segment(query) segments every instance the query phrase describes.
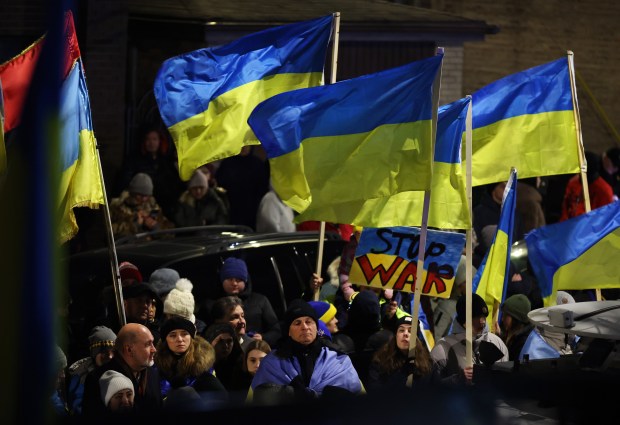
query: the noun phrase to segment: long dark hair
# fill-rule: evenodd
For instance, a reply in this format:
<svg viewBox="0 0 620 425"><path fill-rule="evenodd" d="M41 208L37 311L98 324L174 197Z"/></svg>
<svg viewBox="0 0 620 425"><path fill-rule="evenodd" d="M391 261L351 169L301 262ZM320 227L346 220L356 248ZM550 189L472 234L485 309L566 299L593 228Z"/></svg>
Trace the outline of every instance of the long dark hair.
<svg viewBox="0 0 620 425"><path fill-rule="evenodd" d="M372 363L378 367L381 376L389 376L404 367L408 360L408 355L404 353L398 347L396 343L396 336L393 336L390 340L375 352L372 359ZM432 360L429 352L424 342L417 338L415 350L415 366L414 377L425 376L431 373L432 367Z"/></svg>

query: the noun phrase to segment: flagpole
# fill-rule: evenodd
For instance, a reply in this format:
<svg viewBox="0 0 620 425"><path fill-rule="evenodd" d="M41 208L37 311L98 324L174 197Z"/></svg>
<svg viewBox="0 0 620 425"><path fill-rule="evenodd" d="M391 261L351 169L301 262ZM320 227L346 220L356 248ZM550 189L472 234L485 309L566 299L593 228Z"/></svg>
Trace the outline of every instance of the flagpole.
<svg viewBox="0 0 620 425"><path fill-rule="evenodd" d="M580 167L580 174L583 191L585 209L586 213L591 211L591 207L587 177L587 163L585 159L583 140L578 103L576 86L574 62L574 54L571 50L567 51L570 82L573 105L573 110L577 136L578 152ZM596 289L596 297L597 301L602 301L601 289Z"/></svg>
<svg viewBox="0 0 620 425"><path fill-rule="evenodd" d="M333 15L334 22L333 31L333 40L330 75L330 84L334 84L336 81L338 57L339 34L340 16L340 12L335 12ZM324 247L325 227L325 221L320 221L320 230L317 255L316 270L317 276L321 277L323 251ZM319 301L320 289L318 286L314 291L313 298L315 301Z"/></svg>
<svg viewBox="0 0 620 425"><path fill-rule="evenodd" d="M428 229L428 218L430 206L430 201L431 191L430 188L424 192L424 199L419 243L416 275L412 316L412 324L410 336L408 357L410 362L415 364L415 350L417 343L417 335L419 319L420 300L422 291L427 233ZM431 138L431 166L432 168L436 140L440 87L441 83L442 67L440 66L433 83L432 115ZM413 383L413 374L409 374L407 378L406 386L411 387ZM445 53L443 47L438 47L436 55Z"/></svg>
<svg viewBox="0 0 620 425"><path fill-rule="evenodd" d="M104 204L103 206L107 240L111 271L113 279L113 285L119 322L121 327L126 324L126 318L123 299L120 273L118 264L118 260L114 241L107 195L102 169L101 161L99 153L99 146L95 138L97 156L96 154L98 165L104 200Z"/></svg>
<svg viewBox="0 0 620 425"><path fill-rule="evenodd" d="M471 312L472 312L473 272L472 262L473 258L473 229L470 222L470 227L466 230L466 288L465 292L466 300L466 319L465 323L466 345L466 367L473 367L473 338ZM472 155L472 143L473 137L472 132L473 100L471 95L468 95L470 102L466 117L466 153L465 157L466 169L466 188L468 205L470 216L470 221L473 216L472 207L472 165L471 161Z"/></svg>

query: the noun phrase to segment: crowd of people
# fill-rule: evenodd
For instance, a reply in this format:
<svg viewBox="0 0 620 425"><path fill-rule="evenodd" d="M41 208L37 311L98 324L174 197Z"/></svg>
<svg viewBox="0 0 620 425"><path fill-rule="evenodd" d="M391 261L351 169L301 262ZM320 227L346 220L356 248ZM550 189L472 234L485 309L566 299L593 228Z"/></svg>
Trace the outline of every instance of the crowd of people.
<svg viewBox="0 0 620 425"><path fill-rule="evenodd" d="M361 229L329 223L329 231L338 232L348 242L341 255L330 264L328 281L315 274L308 276L308 287L301 298L290 301L284 314L278 318L268 298L253 289L245 260L228 256L219 267L219 296L195 302L192 283L172 268L157 269L145 280L138 266L124 261L120 266L126 324L121 325L109 285L101 296L107 313L92 328L87 341L71 341L73 358L68 359L58 348L59 380L50 402L59 414L92 417L126 412L155 413L159 411L205 411L231 406L266 405L430 387L466 387L475 381L475 368L468 364L465 341L465 256L460 261L450 299L423 299L421 307L425 320L419 321L413 336L411 294L354 285L347 278ZM167 228L216 224L238 224L265 231L292 231L316 228L316 223L293 224L293 215L269 186L269 165L246 148L239 156L198 168L187 185L179 181L173 151L160 131L147 130L137 153L119 178L120 195L110 202L112 225L116 237ZM529 323L527 313L543 305L534 276L511 265L505 302L500 307L500 323L492 323L486 303L477 294L472 295L473 365L491 365L498 362L557 357L580 350L577 340L547 332L543 335ZM555 220L565 220L585 212L579 175L568 181L557 215L547 212L543 179L527 179L519 182L514 242L526 233ZM620 150L613 148L601 156L587 152L588 170L592 209L617 200L619 189ZM477 239L474 271L488 250L497 226L505 183L496 183L481 190L473 212L473 227ZM575 302L589 295L558 292L558 304ZM411 340L415 339L415 352L410 353ZM321 294L315 302L314 291Z"/></svg>

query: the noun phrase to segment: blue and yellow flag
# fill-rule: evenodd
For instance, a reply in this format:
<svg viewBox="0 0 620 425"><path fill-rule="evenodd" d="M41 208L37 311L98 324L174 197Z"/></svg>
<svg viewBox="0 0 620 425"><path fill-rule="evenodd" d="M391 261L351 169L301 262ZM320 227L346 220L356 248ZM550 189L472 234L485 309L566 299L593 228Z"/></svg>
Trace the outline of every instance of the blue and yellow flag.
<svg viewBox="0 0 620 425"><path fill-rule="evenodd" d="M78 207L97 208L105 203L97 149L93 130L89 98L82 66L81 59L77 59L61 87L60 119L61 119L60 157L62 170L59 194L60 222L59 230L61 243L69 240L77 233L78 229L73 208Z"/></svg>
<svg viewBox="0 0 620 425"><path fill-rule="evenodd" d="M441 65L443 56L439 55L396 68L324 86L280 94L258 105L249 118L248 123L262 144L270 160L272 185L283 201L301 214L295 218L297 222L312 220L351 224L367 227L388 227L412 224L408 215L389 205L390 198L401 192L422 191L431 189L433 142L432 137L433 83Z"/></svg>
<svg viewBox="0 0 620 425"><path fill-rule="evenodd" d="M620 287L620 200L612 203L566 221L545 226L534 230L525 236L528 252L528 259L537 278L545 306L555 305L556 290L574 290L616 288Z"/></svg>
<svg viewBox="0 0 620 425"><path fill-rule="evenodd" d="M579 172L578 134L576 128L567 57L503 78L473 93L472 110L473 115L472 172L472 182L474 186L503 181L505 177L505 170L513 167L518 169L522 178Z"/></svg>
<svg viewBox="0 0 620 425"><path fill-rule="evenodd" d="M485 299L489 312L493 312L495 304L500 305L503 301L506 287L509 277L510 258L516 201L517 177L517 171L513 169L504 191L499 223L493 241L482 262L473 280L473 292Z"/></svg>
<svg viewBox="0 0 620 425"><path fill-rule="evenodd" d="M470 104L470 98L463 98L450 104L441 106L438 112L437 132L431 188L428 226L443 229L471 229L471 219L468 206L465 176L464 170L461 164L461 137L465 129L467 111ZM408 219L411 226L420 226L422 222L422 216L424 196L423 192L414 193L407 192L394 195L390 200L390 205L396 214L402 214L402 221Z"/></svg>
<svg viewBox="0 0 620 425"><path fill-rule="evenodd" d="M259 144L247 123L247 118L258 103L274 95L291 90L315 86L322 83L325 58L333 21L331 15L322 18L273 28L246 36L224 46L202 49L174 57L165 61L157 74L154 85L154 92L162 118L168 128L177 147L180 177L188 181L196 168L209 162L237 155L244 145Z"/></svg>

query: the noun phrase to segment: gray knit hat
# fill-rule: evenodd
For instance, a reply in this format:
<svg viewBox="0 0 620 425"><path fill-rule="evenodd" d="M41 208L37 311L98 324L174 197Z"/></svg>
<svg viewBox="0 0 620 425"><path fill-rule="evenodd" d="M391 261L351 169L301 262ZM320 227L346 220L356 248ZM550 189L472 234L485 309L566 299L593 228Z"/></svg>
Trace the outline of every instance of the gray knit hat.
<svg viewBox="0 0 620 425"><path fill-rule="evenodd" d="M110 349L114 347L114 343L116 339L116 335L110 328L103 326L95 326L91 331L89 337L88 336L89 344L90 354L93 359L102 351Z"/></svg>
<svg viewBox="0 0 620 425"><path fill-rule="evenodd" d="M128 185L128 189L130 193L135 193L143 195L147 195L151 196L153 193L153 183L151 178L148 174L144 173L137 173L131 180Z"/></svg>
<svg viewBox="0 0 620 425"><path fill-rule="evenodd" d="M169 268L161 268L156 270L150 275L149 282L151 286L160 298L162 298L170 292L175 286L176 282L180 279L180 275L176 270Z"/></svg>
<svg viewBox="0 0 620 425"><path fill-rule="evenodd" d="M203 187L208 188L209 186L208 180L204 173L198 170L196 170L188 184L188 188L197 187Z"/></svg>
<svg viewBox="0 0 620 425"><path fill-rule="evenodd" d="M99 380L101 398L107 408L110 399L118 392L127 389L134 391L133 382L126 376L114 370L108 370L103 373Z"/></svg>

